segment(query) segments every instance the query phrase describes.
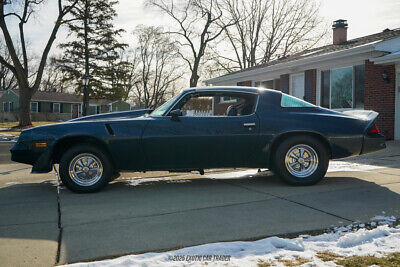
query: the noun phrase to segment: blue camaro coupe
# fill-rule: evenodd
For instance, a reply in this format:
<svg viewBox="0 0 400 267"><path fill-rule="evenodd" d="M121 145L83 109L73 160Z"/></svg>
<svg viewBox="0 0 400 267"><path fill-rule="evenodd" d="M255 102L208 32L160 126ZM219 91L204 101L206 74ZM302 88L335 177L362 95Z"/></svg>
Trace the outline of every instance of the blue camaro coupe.
<svg viewBox="0 0 400 267"><path fill-rule="evenodd" d="M243 87L205 87L185 90L155 110L140 110L96 115L81 118L62 123L31 128L22 132L18 141L11 150L12 160L33 165L32 172L37 173L51 172L53 164L59 164L60 177L64 185L74 192L93 192L98 191L118 176L120 171L144 171L157 170L180 171L198 171L203 175L204 169L237 167L260 168L268 168L289 184L298 185L313 185L325 176L330 159L341 158L373 152L385 148L385 140L374 122L378 115L375 111L354 110L338 112L315 106L307 102L275 90Z"/></svg>

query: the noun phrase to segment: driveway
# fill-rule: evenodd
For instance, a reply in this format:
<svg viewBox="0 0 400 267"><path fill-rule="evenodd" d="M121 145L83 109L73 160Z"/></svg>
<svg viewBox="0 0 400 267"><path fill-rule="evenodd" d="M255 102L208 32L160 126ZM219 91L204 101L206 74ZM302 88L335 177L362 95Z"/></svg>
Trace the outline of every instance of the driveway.
<svg viewBox="0 0 400 267"><path fill-rule="evenodd" d="M139 173L127 173L97 194L75 194L61 187L58 195L55 173L40 175L30 175L28 166L17 164L0 164L0 265L38 265L45 266L112 257L124 254L164 250L219 241L246 240L262 238L266 236L308 232L348 224L355 221L367 222L372 217L383 213L400 217L400 143L389 142L389 148L385 151L332 164L332 170L320 184L309 187L292 187L284 184L269 171L258 173L254 170L209 171L201 180L198 174L171 174L163 172ZM367 164L359 166L353 162Z"/></svg>

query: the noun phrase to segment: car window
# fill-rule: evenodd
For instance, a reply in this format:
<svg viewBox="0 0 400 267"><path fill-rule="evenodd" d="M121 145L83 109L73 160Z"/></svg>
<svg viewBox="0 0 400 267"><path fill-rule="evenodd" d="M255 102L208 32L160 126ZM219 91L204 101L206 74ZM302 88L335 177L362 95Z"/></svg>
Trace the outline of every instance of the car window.
<svg viewBox="0 0 400 267"><path fill-rule="evenodd" d="M177 95L165 103L161 106L156 109L152 112L151 111L150 116L161 116L173 105L176 100L180 95L179 93L178 95Z"/></svg>
<svg viewBox="0 0 400 267"><path fill-rule="evenodd" d="M281 102L281 107L315 107L314 105L310 103L292 96L282 93Z"/></svg>
<svg viewBox="0 0 400 267"><path fill-rule="evenodd" d="M239 93L218 93L193 93L185 96L172 110L181 109L183 116L192 117L224 116L241 116L253 114L256 102L257 95L253 94Z"/></svg>

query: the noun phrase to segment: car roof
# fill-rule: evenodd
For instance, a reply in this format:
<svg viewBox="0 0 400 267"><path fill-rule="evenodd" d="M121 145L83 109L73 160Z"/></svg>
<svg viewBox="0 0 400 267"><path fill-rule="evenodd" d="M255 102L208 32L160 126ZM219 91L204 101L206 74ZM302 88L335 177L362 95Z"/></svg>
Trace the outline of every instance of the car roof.
<svg viewBox="0 0 400 267"><path fill-rule="evenodd" d="M232 92L254 93L258 94L263 92L280 93L282 92L274 90L273 89L269 89L253 87L233 86L209 86L207 87L196 87L192 88L184 89L185 92L201 92L214 91L218 91L225 92L223 91Z"/></svg>

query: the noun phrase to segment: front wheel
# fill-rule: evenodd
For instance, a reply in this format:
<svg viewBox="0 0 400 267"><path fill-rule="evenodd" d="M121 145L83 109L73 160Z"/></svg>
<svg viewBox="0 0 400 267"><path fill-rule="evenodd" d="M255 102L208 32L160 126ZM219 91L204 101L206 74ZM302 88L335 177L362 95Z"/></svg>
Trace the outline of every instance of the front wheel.
<svg viewBox="0 0 400 267"><path fill-rule="evenodd" d="M274 169L279 176L287 183L294 185L312 185L322 180L325 175L326 174L329 162L329 154L325 145L317 139L309 136L295 136L287 139L279 145L274 156Z"/></svg>
<svg viewBox="0 0 400 267"><path fill-rule="evenodd" d="M98 191L108 184L112 175L112 169L111 162L103 151L92 145L80 145L71 148L63 155L60 161L60 178L65 186L72 191L79 193L89 193Z"/></svg>

